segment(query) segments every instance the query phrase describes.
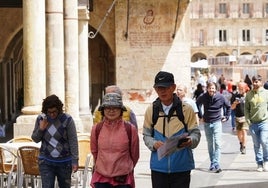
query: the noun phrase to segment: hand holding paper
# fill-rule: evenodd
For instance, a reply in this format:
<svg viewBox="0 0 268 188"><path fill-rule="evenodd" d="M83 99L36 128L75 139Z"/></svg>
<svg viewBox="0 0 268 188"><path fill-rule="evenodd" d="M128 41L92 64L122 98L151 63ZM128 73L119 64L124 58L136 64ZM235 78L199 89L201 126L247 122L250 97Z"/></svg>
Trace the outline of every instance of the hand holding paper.
<svg viewBox="0 0 268 188"><path fill-rule="evenodd" d="M169 155L174 152L182 149L191 145L191 139L186 137L190 136L187 134L189 133L184 133L184 134L177 136L172 137L166 140L166 141L157 151L158 155L158 159L160 160L164 157L168 155Z"/></svg>
<svg viewBox="0 0 268 188"><path fill-rule="evenodd" d="M177 147L180 148L186 147L190 145L189 144L191 140L190 138L186 137L187 138L183 138L178 141Z"/></svg>

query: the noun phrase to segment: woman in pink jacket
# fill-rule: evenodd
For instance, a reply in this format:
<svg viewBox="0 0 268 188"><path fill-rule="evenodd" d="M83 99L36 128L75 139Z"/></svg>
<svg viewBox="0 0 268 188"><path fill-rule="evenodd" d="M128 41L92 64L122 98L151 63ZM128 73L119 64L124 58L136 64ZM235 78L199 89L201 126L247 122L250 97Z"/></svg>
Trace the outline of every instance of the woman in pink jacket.
<svg viewBox="0 0 268 188"><path fill-rule="evenodd" d="M135 188L134 175L134 168L139 158L139 139L137 129L131 123L127 122L122 119L122 114L125 109L122 102L122 96L116 93L109 93L104 96L102 104L100 110L104 117L102 122L94 125L91 132L91 151L93 155L95 163L93 175L91 181L91 186L94 188Z"/></svg>

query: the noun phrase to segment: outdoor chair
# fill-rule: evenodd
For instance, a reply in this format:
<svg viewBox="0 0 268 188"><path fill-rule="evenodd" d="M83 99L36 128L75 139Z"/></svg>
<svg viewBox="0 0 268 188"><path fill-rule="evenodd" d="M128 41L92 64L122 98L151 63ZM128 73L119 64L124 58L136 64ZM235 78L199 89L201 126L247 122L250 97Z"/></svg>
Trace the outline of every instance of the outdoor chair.
<svg viewBox="0 0 268 188"><path fill-rule="evenodd" d="M34 141L30 138L32 137L26 136L17 136L19 137L15 137L7 142L7 143L20 142L32 142Z"/></svg>
<svg viewBox="0 0 268 188"><path fill-rule="evenodd" d="M11 187L11 185L15 186L16 181L14 180L16 180L17 164L16 166L17 157L15 154L8 150L2 147L0 147L0 169L1 183L1 187L7 187L7 188Z"/></svg>
<svg viewBox="0 0 268 188"><path fill-rule="evenodd" d="M79 165L77 173L78 178L77 183L78 183L81 185L81 183L83 188L90 187L86 184L89 182L89 177L91 174L92 173L88 173L92 170L92 166L93 162L92 163L93 158L91 154L90 145L90 139L78 139L79 155ZM76 187L78 187L78 186L76 183Z"/></svg>
<svg viewBox="0 0 268 188"><path fill-rule="evenodd" d="M18 149L18 158L20 158L22 166L22 168L20 174L20 182L21 184L20 186L21 188L23 181L25 184L27 188L29 183L28 181L30 178L31 182L31 187L35 187L40 188L41 186L41 178L40 176L38 163L39 149L38 147L30 146L23 146Z"/></svg>

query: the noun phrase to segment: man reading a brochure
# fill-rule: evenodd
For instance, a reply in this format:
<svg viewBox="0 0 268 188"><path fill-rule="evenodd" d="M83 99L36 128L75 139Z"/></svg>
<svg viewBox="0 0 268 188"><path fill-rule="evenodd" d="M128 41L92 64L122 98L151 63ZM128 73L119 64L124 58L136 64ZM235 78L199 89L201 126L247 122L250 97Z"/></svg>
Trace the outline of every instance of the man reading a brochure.
<svg viewBox="0 0 268 188"><path fill-rule="evenodd" d="M174 92L176 88L176 84L174 82L174 77L172 73L161 71L155 76L154 88L159 98L147 108L144 116L143 133L143 137L145 144L151 151L150 167L151 171L152 187L157 188L169 187L170 188L186 188L190 187L190 178L191 170L195 168L195 165L192 150L193 148L197 147L201 136L193 109L189 104L180 101L180 100ZM177 142L175 147L179 148L171 152L159 159L157 150L172 138L187 134L182 143ZM159 107L158 118L155 124L153 122L153 112L157 103ZM182 121L177 117L178 108L181 108L184 117L184 121Z"/></svg>

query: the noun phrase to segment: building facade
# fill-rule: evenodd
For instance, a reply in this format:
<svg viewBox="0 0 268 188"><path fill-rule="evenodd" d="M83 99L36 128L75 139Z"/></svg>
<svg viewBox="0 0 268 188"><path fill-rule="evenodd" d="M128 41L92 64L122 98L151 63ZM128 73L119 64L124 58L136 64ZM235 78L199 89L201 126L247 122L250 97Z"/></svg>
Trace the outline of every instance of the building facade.
<svg viewBox="0 0 268 188"><path fill-rule="evenodd" d="M266 80L268 77L268 64L267 59L268 51L267 47L268 41L268 0L262 0L257 1L251 0L193 0L190 5L191 35L191 61L196 62L199 60L206 59L210 67L210 70L218 76L224 74L226 78L231 78L236 81L244 78L247 74L251 76L257 73L262 75Z"/></svg>

